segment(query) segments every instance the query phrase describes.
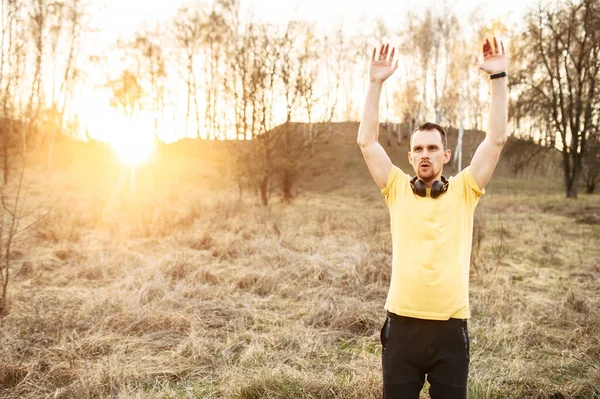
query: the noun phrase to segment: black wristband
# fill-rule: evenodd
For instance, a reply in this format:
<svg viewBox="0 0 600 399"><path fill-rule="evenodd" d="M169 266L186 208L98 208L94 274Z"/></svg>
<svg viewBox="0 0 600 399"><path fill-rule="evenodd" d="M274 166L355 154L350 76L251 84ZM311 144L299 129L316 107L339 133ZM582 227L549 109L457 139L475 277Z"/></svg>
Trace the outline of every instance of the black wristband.
<svg viewBox="0 0 600 399"><path fill-rule="evenodd" d="M506 72L501 72L499 73L490 75L490 79L494 79L504 77L508 76Z"/></svg>

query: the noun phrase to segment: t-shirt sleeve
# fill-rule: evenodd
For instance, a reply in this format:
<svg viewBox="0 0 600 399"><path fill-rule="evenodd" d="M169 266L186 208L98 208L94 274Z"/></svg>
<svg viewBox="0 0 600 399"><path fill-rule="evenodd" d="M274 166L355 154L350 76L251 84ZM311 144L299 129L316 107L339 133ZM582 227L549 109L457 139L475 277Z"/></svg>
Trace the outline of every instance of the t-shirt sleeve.
<svg viewBox="0 0 600 399"><path fill-rule="evenodd" d="M459 173L455 178L458 182L462 183L464 196L468 204L472 206L474 209L477 205L481 196L485 194L485 189L481 189L478 185L473 176L470 170L470 166Z"/></svg>
<svg viewBox="0 0 600 399"><path fill-rule="evenodd" d="M401 191L406 189L408 182L408 176L401 171L398 167L393 165L388 176L387 184L381 191L385 197L385 201L388 207L395 201Z"/></svg>

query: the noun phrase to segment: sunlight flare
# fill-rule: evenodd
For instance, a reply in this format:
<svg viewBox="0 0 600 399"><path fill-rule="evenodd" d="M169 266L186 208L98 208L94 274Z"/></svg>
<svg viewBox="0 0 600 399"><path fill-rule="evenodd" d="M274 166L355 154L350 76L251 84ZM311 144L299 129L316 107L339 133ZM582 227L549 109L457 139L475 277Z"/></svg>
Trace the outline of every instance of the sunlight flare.
<svg viewBox="0 0 600 399"><path fill-rule="evenodd" d="M133 121L128 121L120 124L121 129L109 139L110 144L121 160L126 163L132 165L136 165L148 160L154 149L154 138L151 130L143 123L136 123Z"/></svg>

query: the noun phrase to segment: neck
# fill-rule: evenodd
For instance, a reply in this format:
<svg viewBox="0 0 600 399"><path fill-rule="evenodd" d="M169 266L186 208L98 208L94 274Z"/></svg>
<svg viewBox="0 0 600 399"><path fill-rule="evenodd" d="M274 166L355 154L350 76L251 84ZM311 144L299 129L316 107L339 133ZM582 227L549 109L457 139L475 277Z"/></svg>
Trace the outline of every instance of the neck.
<svg viewBox="0 0 600 399"><path fill-rule="evenodd" d="M420 178L425 184L427 188L431 188L431 187L435 181L441 181L442 174L441 171L438 175L430 179L426 179Z"/></svg>

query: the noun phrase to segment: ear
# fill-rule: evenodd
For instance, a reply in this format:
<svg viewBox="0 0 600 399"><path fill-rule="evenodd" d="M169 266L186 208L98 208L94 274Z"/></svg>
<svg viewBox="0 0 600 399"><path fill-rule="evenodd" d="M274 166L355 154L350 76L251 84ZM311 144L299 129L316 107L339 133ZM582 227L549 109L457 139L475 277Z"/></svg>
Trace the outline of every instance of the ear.
<svg viewBox="0 0 600 399"><path fill-rule="evenodd" d="M448 149L444 151L444 164L448 163L451 157L451 150Z"/></svg>
<svg viewBox="0 0 600 399"><path fill-rule="evenodd" d="M409 151L408 153L408 157L409 163L412 165L413 164L411 151Z"/></svg>

